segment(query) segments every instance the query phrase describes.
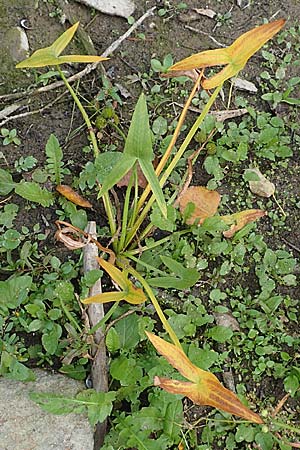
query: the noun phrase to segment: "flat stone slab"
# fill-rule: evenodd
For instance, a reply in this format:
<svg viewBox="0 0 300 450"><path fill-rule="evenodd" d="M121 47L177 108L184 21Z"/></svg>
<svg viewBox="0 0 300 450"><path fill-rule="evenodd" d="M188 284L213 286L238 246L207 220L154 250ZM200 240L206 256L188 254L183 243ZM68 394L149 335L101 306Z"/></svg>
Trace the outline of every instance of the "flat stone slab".
<svg viewBox="0 0 300 450"><path fill-rule="evenodd" d="M133 14L135 7L133 0L75 0L81 3L96 9L101 12L106 14L119 16L127 18Z"/></svg>
<svg viewBox="0 0 300 450"><path fill-rule="evenodd" d="M45 412L36 404L29 399L29 393L33 391L38 392L48 392L63 393L67 395L73 395L84 389L83 383L58 374L54 374L38 369L34 371L36 375L36 381L27 383L15 381L5 378L0 378L0 450L93 450L93 431L86 416L80 414L56 415Z"/></svg>
<svg viewBox="0 0 300 450"><path fill-rule="evenodd" d="M28 39L26 33L22 28L18 27L13 27L7 31L2 42L2 47L7 49L10 56L15 63L21 61L29 56L29 46Z"/></svg>

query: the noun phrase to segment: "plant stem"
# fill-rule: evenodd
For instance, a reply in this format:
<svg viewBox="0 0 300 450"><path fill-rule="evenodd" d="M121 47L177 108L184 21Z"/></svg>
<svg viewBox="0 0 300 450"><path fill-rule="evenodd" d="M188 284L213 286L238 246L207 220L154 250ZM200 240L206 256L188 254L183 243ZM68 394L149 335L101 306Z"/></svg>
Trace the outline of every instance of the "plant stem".
<svg viewBox="0 0 300 450"><path fill-rule="evenodd" d="M99 155L99 150L96 137L91 123L88 115L85 110L76 93L71 86L59 66L57 66L58 71L64 83L68 89L73 99L81 113L84 120L87 126L93 147L94 152L94 156L95 158Z"/></svg>
<svg viewBox="0 0 300 450"><path fill-rule="evenodd" d="M160 185L162 188L169 176L172 172L197 131L199 127L208 113L216 98L222 88L223 84L220 84L215 90L199 116L194 123L184 141L177 152L174 156L169 166L167 167L160 180ZM154 194L152 195L148 201L145 207L134 225L132 229L128 234L126 246L130 243L136 234L140 226L143 222L146 216L155 200Z"/></svg>
<svg viewBox="0 0 300 450"><path fill-rule="evenodd" d="M58 71L64 83L68 89L73 99L81 113L84 120L88 129L91 140L93 147L94 155L95 159L99 154L99 150L96 137L91 123L89 117L84 108L76 93L71 86L59 66L57 66ZM103 196L103 201L105 209L110 227L112 237L115 233L117 228L115 223L112 205L108 193Z"/></svg>
<svg viewBox="0 0 300 450"><path fill-rule="evenodd" d="M69 319L70 323L72 323L79 332L81 333L81 328L76 320L71 314L67 308L60 295L59 298L62 310L63 310L67 318Z"/></svg>
<svg viewBox="0 0 300 450"><path fill-rule="evenodd" d="M159 176L163 169L171 153L180 132L183 124L191 102L199 86L203 75L203 70L197 80L185 104L180 116L176 127L171 140L165 153L162 157L155 171L156 175ZM138 205L138 211L142 207L145 201L151 190L149 183L145 190L140 198Z"/></svg>
<svg viewBox="0 0 300 450"><path fill-rule="evenodd" d="M288 424L275 420L272 419L271 421L271 425L275 425L281 428L282 429L286 429L293 432L297 434L300 434L300 428L298 428Z"/></svg>
<svg viewBox="0 0 300 450"><path fill-rule="evenodd" d="M119 305L119 302L115 302L104 316L96 325L89 330L88 334L92 335L101 327L108 321Z"/></svg>
<svg viewBox="0 0 300 450"><path fill-rule="evenodd" d="M165 329L169 335L172 341L177 348L182 349L181 345L174 331L168 322L156 298L153 293L152 289L151 288L144 278L136 271L131 267L127 265L126 269L129 273L135 277L142 285L149 297L162 323Z"/></svg>
<svg viewBox="0 0 300 450"><path fill-rule="evenodd" d="M158 269L155 267L140 260L134 256L129 252L125 252L121 254L123 255L122 256L126 257L139 264L149 270L154 271L159 274L163 276L166 276L167 274L159 269Z"/></svg>

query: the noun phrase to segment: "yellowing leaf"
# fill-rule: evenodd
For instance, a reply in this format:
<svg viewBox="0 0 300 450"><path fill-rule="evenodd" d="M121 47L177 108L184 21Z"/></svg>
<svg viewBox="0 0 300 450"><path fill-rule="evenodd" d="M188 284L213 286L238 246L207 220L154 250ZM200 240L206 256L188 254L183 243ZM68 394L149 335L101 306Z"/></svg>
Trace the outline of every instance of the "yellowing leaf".
<svg viewBox="0 0 300 450"><path fill-rule="evenodd" d="M283 27L285 23L285 19L281 19L260 26L245 33L236 39L233 44L226 48L210 50L195 54L171 66L169 70L173 71L187 70L222 65L226 65L226 67L209 79L204 80L202 83L203 89L212 89L221 84L226 80L236 75L239 71L243 69L249 58L256 52Z"/></svg>
<svg viewBox="0 0 300 450"><path fill-rule="evenodd" d="M62 34L51 46L40 49L36 51L28 58L24 60L16 65L17 68L23 68L42 67L50 65L57 65L65 63L76 62L90 63L94 62L98 62L109 59L100 56L92 55L70 55L60 56L63 50L65 49L72 39L79 25L79 21L71 27Z"/></svg>
<svg viewBox="0 0 300 450"><path fill-rule="evenodd" d="M100 265L110 276L114 282L118 284L122 289L121 291L116 291L105 293L101 293L83 300L82 303L86 304L97 303L103 303L115 301L119 301L124 300L131 304L140 304L146 301L146 297L142 289L134 286L132 282L128 279L128 275L126 271L120 271L117 267L101 258L97 258Z"/></svg>
<svg viewBox="0 0 300 450"><path fill-rule="evenodd" d="M256 220L268 214L264 211L259 209L250 209L252 210L247 210L235 213L231 215L221 216L220 217L226 224L231 225L230 229L226 231L223 231L223 235L228 238L232 237L236 232L243 228L247 224Z"/></svg>
<svg viewBox="0 0 300 450"><path fill-rule="evenodd" d="M50 47L55 55L55 56L59 56L71 41L79 25L79 22L76 22L74 25L69 28L62 34L58 37Z"/></svg>
<svg viewBox="0 0 300 450"><path fill-rule="evenodd" d="M160 354L166 358L168 362L182 374L189 382L174 380L156 376L154 379L154 384L171 393L184 395L191 399L195 404L211 406L246 419L255 423L264 423L259 415L253 412L241 403L237 396L232 392L224 387L219 381L216 376L195 366L188 358L181 349L165 341L151 333L146 332L149 339Z"/></svg>
<svg viewBox="0 0 300 450"><path fill-rule="evenodd" d="M179 198L179 207L182 214L189 203L195 203L195 208L190 217L185 222L189 224L194 224L195 220L199 220L199 224L203 222L205 218L213 216L217 211L218 206L220 202L220 195L217 191L213 191L201 186L192 186L187 189Z"/></svg>
<svg viewBox="0 0 300 450"><path fill-rule="evenodd" d="M92 204L88 201L86 200L80 195L70 187L66 185L57 185L56 190L63 196L73 203L79 206L87 208L92 208Z"/></svg>

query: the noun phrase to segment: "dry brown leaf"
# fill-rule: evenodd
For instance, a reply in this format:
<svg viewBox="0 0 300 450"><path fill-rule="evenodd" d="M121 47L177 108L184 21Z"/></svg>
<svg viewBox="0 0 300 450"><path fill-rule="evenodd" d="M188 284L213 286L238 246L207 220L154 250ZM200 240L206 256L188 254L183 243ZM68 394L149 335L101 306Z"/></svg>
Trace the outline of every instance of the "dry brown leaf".
<svg viewBox="0 0 300 450"><path fill-rule="evenodd" d="M250 82L251 81L245 80L237 77L232 80L234 87L240 90L249 91L247 92L253 93L257 93L258 90L254 83Z"/></svg>
<svg viewBox="0 0 300 450"><path fill-rule="evenodd" d="M70 227L66 227L62 229L59 229L55 234L55 239L61 242L70 250L74 250L85 247L89 242L89 240L88 239L85 243L84 241L75 239L69 235L72 234L70 233L74 234L74 229Z"/></svg>
<svg viewBox="0 0 300 450"><path fill-rule="evenodd" d="M56 190L63 196L73 203L79 206L87 208L92 208L92 204L88 201L86 200L69 186L65 185L57 185Z"/></svg>
<svg viewBox="0 0 300 450"><path fill-rule="evenodd" d="M226 120L241 116L245 114L248 114L248 110L245 108L239 108L241 109L228 110L212 111L209 113L215 117L217 121L222 122L223 122Z"/></svg>
<svg viewBox="0 0 300 450"><path fill-rule="evenodd" d="M141 169L139 163L137 166L137 170L138 184L141 188L145 189L148 183L147 180L144 175ZM132 170L131 168L117 184L117 187L129 186L128 185L132 174Z"/></svg>
<svg viewBox="0 0 300 450"><path fill-rule="evenodd" d="M240 331L239 323L237 321L232 315L231 313L215 313L212 315L214 315L217 325L226 327L231 329L234 331Z"/></svg>
<svg viewBox="0 0 300 450"><path fill-rule="evenodd" d="M210 190L205 187L201 186L193 186L188 188L179 200L179 204L180 212L183 213L188 203L195 203L195 208L192 214L186 221L187 224L193 224L197 219L201 225L205 218L210 217L216 214L218 207L221 198L219 192Z"/></svg>
<svg viewBox="0 0 300 450"><path fill-rule="evenodd" d="M137 164L137 172L138 182L138 186L144 189L145 189L148 183L147 179L146 178L143 173L139 164ZM128 186L132 173L132 169L131 168L117 184L117 188L118 187ZM153 167L156 168L158 164L158 159L156 156L153 161Z"/></svg>
<svg viewBox="0 0 300 450"><path fill-rule="evenodd" d="M253 173L258 176L258 180L256 181L249 181L249 185L251 192L259 196L263 197L267 197L267 198L275 194L275 185L271 182L261 173L259 169L255 168L252 169L248 169L244 172L247 173Z"/></svg>
<svg viewBox="0 0 300 450"><path fill-rule="evenodd" d="M226 224L231 225L230 229L226 231L222 231L225 238L231 238L236 232L243 228L247 224L256 220L268 214L264 211L259 209L250 209L252 210L247 210L225 216L219 216Z"/></svg>

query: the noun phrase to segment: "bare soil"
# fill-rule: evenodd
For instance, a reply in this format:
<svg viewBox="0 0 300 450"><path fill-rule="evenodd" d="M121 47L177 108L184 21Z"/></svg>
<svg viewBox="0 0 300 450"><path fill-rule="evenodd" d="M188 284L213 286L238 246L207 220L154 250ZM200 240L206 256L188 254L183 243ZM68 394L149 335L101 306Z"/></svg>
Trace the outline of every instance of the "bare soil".
<svg viewBox="0 0 300 450"><path fill-rule="evenodd" d="M156 13L145 21L139 29L128 39L124 41L105 64L106 73L113 84L119 83L130 93L130 97L122 99L124 103L122 108L118 107L118 114L121 119L120 125L127 124L142 86L139 82L133 84L128 76L137 75L149 72L151 58L162 60L166 54L171 53L175 61L196 52L216 46L210 36L220 43L227 45L244 32L261 23L264 19L287 18L287 27L295 25L300 17L300 4L298 0L250 1L248 6L243 8L238 6L236 1L224 0L225 1L209 0L202 2L195 0L185 0L189 8L180 12L176 9L177 1L171 1L174 10L160 18ZM82 147L88 144L86 131L81 129L74 138L69 138L70 132L82 126L82 119L73 106L69 96L65 95L52 107L41 112L8 122L5 126L9 128L16 128L22 142L19 147L12 145L0 148L7 160L0 159L0 167L7 168L6 161L13 173L14 162L22 156L33 155L38 161L38 166L42 167L45 160L44 148L50 133L54 133L62 144L64 152L64 159L73 174L78 174L86 162L86 156L82 152ZM20 20L25 19L29 28L26 32L29 42L31 52L40 47L48 45L67 28L60 23L60 14L54 2L11 0L2 0L0 7L0 36L13 26L20 26ZM274 173L273 181L281 198L282 206L288 217L285 226L275 238L272 234L272 220L267 218L258 225L267 239L270 233L270 246L275 249L287 245L288 250L294 253L295 257L299 257L300 238L299 223L299 208L296 212L290 199L295 196L299 198L299 173L300 161L298 144L292 141L294 148L294 156L290 158L288 167L281 166ZM99 55L113 42L129 28L127 20L102 14L89 9L74 1L71 2L72 14L79 20L92 39L96 51ZM34 73L17 72L2 48L0 55L0 96L25 90L36 82ZM20 226L25 224L40 223L46 230L44 215L50 225L50 233L46 245L50 248L54 247L54 231L55 209L48 208L46 213L42 208L26 209L26 202L14 195L13 201L20 204L22 211L18 218ZM64 87L53 91L23 99L24 106L16 113L39 109L53 101L63 92ZM101 74L96 71L82 79L77 87L84 97L92 101L102 88ZM231 19L219 27L215 27L217 21L200 15L193 19L193 8L205 8L209 8L221 14L231 11ZM261 71L262 56L258 53L251 60L242 74L243 78L256 83L258 75ZM134 15L136 19L153 6L162 7L163 2L151 0L136 0L137 7ZM199 163L199 169L193 180L193 185L207 181L207 176ZM69 52L81 50L82 43L76 39ZM266 395L271 388L266 380L259 395ZM79 71L81 66L67 66L70 75ZM105 143L119 139L113 134L104 136ZM225 192L231 190L229 178L222 188ZM18 100L5 101L0 97L0 103L3 107ZM280 116L285 115L285 110L279 109L274 113ZM295 297L297 288L290 288L290 295ZM207 34L188 30L187 25ZM249 99L256 105L257 98L249 95ZM138 33L144 33L145 39L139 38ZM92 211L89 220L96 216ZM246 281L251 285L251 277Z"/></svg>

